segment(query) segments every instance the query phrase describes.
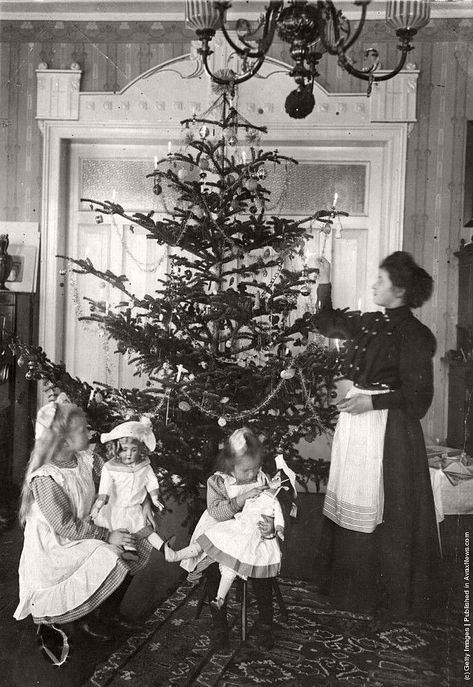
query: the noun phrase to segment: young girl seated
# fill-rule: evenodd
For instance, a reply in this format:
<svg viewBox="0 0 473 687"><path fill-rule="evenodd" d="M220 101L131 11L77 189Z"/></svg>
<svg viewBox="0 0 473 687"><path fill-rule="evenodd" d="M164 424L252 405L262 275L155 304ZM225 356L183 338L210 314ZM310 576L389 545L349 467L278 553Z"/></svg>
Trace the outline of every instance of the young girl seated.
<svg viewBox="0 0 473 687"><path fill-rule="evenodd" d="M58 401L47 404L38 411L34 446L26 472L19 514L20 523L25 525L24 544L19 567L20 602L13 616L19 621L31 614L40 634L60 635L59 656L55 656L43 643L42 647L57 666L64 662L68 653L67 631L72 631L73 626L97 640L110 640L110 633L95 613L105 600L107 605L113 596L120 595L128 583L129 568L120 558L120 547L133 544L133 537L122 529L96 526L87 519L95 497L94 477L100 469L88 447L90 442L84 412L76 405ZM45 631L44 625L54 629Z"/></svg>
<svg viewBox="0 0 473 687"><path fill-rule="evenodd" d="M118 528L125 529L135 535L139 545L146 539L155 549L161 549L165 541L155 532L150 532L142 506L147 494L157 510L163 510L165 506L158 500L159 484L146 453L155 449L156 441L149 419L143 417L141 421L130 421L119 424L109 432L101 435L101 442L107 444L108 453L113 457L103 465L98 494L91 512L91 517L95 524L110 529ZM122 558L129 560L137 560L139 556L137 549L133 546L126 546Z"/></svg>
<svg viewBox="0 0 473 687"><path fill-rule="evenodd" d="M271 482L261 470L261 458L252 454L247 443L249 438L256 439L250 429L244 428L234 432L229 441L233 451L233 463L222 465L223 471L216 472L227 482L227 488L236 511L232 519L217 521L205 510L192 537L190 545L179 551L173 551L167 546L163 547L166 559L171 562L193 559L185 567L192 570L201 553L220 564L221 577L216 597L212 602L215 607L220 609L236 576L246 578L273 578L280 571L281 555L278 539L284 540L284 517L277 497L281 489L287 489L290 482L295 476L280 455L276 459L277 475ZM274 532L269 535L261 535L260 521L274 519Z"/></svg>

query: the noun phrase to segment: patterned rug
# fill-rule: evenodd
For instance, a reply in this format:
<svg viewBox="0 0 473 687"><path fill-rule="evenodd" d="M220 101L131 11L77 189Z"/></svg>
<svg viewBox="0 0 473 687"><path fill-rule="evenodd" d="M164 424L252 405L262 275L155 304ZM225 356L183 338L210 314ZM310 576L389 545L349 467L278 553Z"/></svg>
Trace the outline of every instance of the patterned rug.
<svg viewBox="0 0 473 687"><path fill-rule="evenodd" d="M98 667L87 684L88 687L143 687L200 685L204 687L243 687L247 685L309 687L340 685L370 687L453 687L460 684L462 634L460 623L457 628L444 624L394 623L380 627L370 617L334 610L308 583L280 580L280 586L290 615L286 624L277 620L275 632L276 642L273 651L263 652L252 643L251 626L257 614L253 603L249 610L249 638L243 645L240 640L239 603L233 597L229 604L231 619L231 649L226 653L212 651L209 634L211 617L206 606L199 620L194 619L200 589L186 583L158 608L139 633L135 634L103 664Z"/></svg>

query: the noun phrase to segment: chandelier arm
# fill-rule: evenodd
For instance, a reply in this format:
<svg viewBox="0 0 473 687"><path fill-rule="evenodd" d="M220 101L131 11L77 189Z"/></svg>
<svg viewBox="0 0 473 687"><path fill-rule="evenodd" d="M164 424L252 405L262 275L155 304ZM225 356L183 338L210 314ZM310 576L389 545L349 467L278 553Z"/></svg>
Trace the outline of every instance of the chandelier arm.
<svg viewBox="0 0 473 687"><path fill-rule="evenodd" d="M246 81L253 77L259 70L264 63L265 55L261 55L250 70L246 73L240 76L235 75L235 77L230 79L225 79L213 74L208 63L209 52L202 52L202 61L206 71L214 82L221 85L226 85L230 84L237 85Z"/></svg>
<svg viewBox="0 0 473 687"><path fill-rule="evenodd" d="M220 4L217 5L220 16L221 29L225 39L233 50L241 57L245 57L251 59L259 59L265 56L273 40L276 27L276 20L280 10L283 5L283 0L272 0L266 11L264 26L263 37L260 42L261 48L255 51L248 50L248 47L243 48L235 43L227 31L224 20L225 6Z"/></svg>
<svg viewBox="0 0 473 687"><path fill-rule="evenodd" d="M353 66L348 59L342 49L339 54L339 65L343 68L350 74L362 80L373 82L379 82L389 80L398 74L402 69L405 64L407 58L408 52L412 49L408 42L400 46L399 45L402 54L398 64L393 70L386 74L376 75L372 69L360 70Z"/></svg>
<svg viewBox="0 0 473 687"><path fill-rule="evenodd" d="M358 0L354 5L361 5L361 13L357 28L352 36L344 43L342 45L344 51L348 50L358 39L364 27L366 19L367 10L367 6L372 0Z"/></svg>

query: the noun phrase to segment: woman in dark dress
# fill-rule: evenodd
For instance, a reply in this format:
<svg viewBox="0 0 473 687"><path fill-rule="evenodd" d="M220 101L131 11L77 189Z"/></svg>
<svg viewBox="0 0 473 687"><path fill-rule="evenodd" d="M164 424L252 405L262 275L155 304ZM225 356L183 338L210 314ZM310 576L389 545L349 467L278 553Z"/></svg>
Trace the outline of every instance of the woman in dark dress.
<svg viewBox="0 0 473 687"><path fill-rule="evenodd" d="M318 259L319 277L318 298L320 307L313 319L315 329L326 336L347 339L343 365L344 377L353 381L353 387L338 405L340 415L333 441L330 474L324 506L325 522L323 540L324 560L321 591L326 591L335 607L358 612L374 613L387 618L428 617L438 603L437 589L440 554L432 491L424 440L420 420L426 414L433 397L432 359L437 345L433 333L413 316L411 309L421 306L432 294L432 279L407 253L399 251L389 256L381 263L378 278L373 287L375 304L385 308L385 312L352 313L333 309L331 301L330 265L324 258Z"/></svg>

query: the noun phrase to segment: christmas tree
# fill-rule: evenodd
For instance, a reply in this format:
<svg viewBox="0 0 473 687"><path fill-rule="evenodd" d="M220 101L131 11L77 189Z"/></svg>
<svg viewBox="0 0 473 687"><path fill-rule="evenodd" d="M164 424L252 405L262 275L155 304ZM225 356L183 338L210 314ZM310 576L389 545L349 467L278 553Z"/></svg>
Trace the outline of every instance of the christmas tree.
<svg viewBox="0 0 473 687"><path fill-rule="evenodd" d="M144 389L118 389L72 377L62 364L51 362L44 351L16 342L16 350L29 378L45 380L52 389L66 392L71 400L84 408L96 433L109 430L115 423L144 415L150 416L159 443L152 461L170 490L177 485L185 498L210 474L220 444L236 428L248 424L264 440L269 457L281 452L305 484L311 477L318 481L327 473L322 461L302 459L297 448L301 438L310 441L332 429L337 412L332 402L337 371L337 354L318 341L309 342L311 311L297 317L298 304L313 292L317 272L303 261L311 220L329 221L337 215L334 208L298 220L265 214L270 194L264 183L277 165L293 165L296 161L259 147L259 137L267 129L254 126L241 116L225 89L205 113L182 121L185 138L183 149L156 161L151 176L155 195L173 193L177 200L172 216L154 218L155 212L128 214L118 202L87 200L100 223L103 214L116 215L146 229L149 238L175 249L167 279L157 284L156 292L138 299L126 277L97 269L89 259L68 259L74 273L92 275L118 289L122 299L119 306L110 310L104 302L90 301L87 319L96 322L108 338L117 342L117 352L128 355L138 374L147 381ZM238 154L236 145L244 136L250 152Z"/></svg>

